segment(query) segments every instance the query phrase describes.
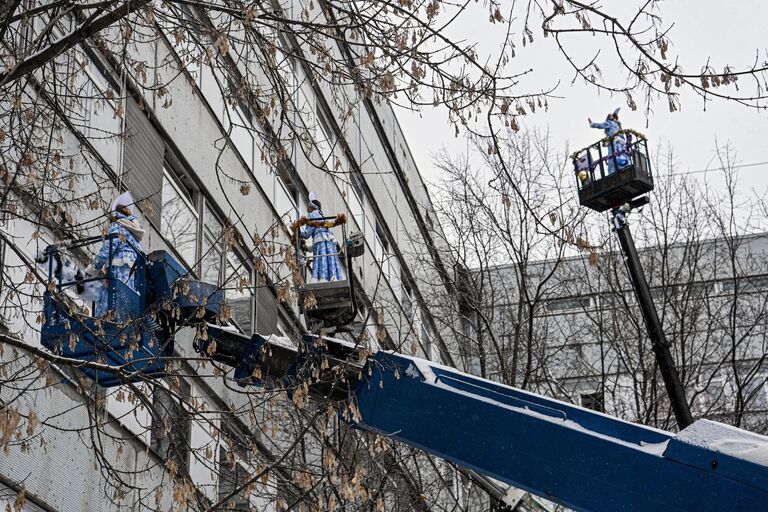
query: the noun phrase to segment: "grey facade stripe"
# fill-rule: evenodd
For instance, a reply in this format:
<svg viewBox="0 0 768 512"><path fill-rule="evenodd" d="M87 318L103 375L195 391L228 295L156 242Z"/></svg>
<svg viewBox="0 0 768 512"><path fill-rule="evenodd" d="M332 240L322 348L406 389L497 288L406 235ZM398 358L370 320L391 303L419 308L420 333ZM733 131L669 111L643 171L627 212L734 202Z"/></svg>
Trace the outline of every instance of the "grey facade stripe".
<svg viewBox="0 0 768 512"><path fill-rule="evenodd" d="M142 213L154 224L159 226L161 213L163 168L165 147L163 140L148 118L133 99L129 98L126 103L126 137L124 153L124 183L127 189L132 191L135 199L142 206L142 202L147 201L151 208L142 207Z"/></svg>

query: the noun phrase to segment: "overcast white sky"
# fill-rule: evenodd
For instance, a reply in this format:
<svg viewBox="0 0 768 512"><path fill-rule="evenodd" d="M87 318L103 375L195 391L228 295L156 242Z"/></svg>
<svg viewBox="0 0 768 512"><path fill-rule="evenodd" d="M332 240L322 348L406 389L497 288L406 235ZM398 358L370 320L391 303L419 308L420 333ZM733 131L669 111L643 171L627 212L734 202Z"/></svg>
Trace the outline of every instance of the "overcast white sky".
<svg viewBox="0 0 768 512"><path fill-rule="evenodd" d="M704 112L702 100L692 93L683 96L681 112L670 113L665 102L656 103L654 112L647 118L639 111L631 112L622 97L610 97L580 83L571 85L573 74L564 59L557 51L551 38L543 39L539 29L534 44L524 48L518 43L518 56L511 62L520 69L533 68L533 73L523 81L526 89L546 89L560 81L555 94L563 98L550 100L548 113L540 110L524 119L524 125L550 130L553 147L574 149L588 145L600 136L600 132L587 126L587 116L600 121L616 107L622 107L623 127L633 127L646 134L653 145L673 145L680 171L690 171L720 166L713 159L716 138L720 143L729 142L736 148L738 164L750 164L768 161L764 144L768 115L731 102L715 101L708 103ZM670 0L662 2L660 14L665 26L674 25L669 35L673 45L670 53L678 55L686 71L695 72L710 58L719 70L726 63L738 68L752 64L758 51L760 60L767 60L765 30L768 17L768 3L755 0L728 2L720 0ZM427 109L418 114L398 109L398 116L418 166L428 182L440 178L432 162L432 155L445 146L453 152L460 151L464 143L458 144L443 110ZM768 189L768 164L741 168L739 174L742 186L763 192ZM483 34L482 45L496 45L496 38L488 28L487 15L481 6L476 21L462 24L469 32L462 37L471 40ZM600 39L582 35L570 43L587 52L594 48ZM607 0L603 3L613 10L620 2ZM621 3L621 8L635 4L634 0ZM742 87L753 87L745 82Z"/></svg>

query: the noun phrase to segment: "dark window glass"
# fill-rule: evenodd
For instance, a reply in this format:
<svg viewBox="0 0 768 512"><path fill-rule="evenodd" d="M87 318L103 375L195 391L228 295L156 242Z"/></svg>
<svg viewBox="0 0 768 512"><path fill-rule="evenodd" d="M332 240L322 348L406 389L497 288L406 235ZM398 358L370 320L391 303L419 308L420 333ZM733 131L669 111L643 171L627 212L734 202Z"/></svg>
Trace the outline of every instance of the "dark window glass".
<svg viewBox="0 0 768 512"><path fill-rule="evenodd" d="M153 405L159 417L153 419L151 438L151 448L166 461L174 461L177 474L186 474L188 469L189 455L188 451L191 425L190 418L179 398L189 396L189 386L182 382L179 391L175 394L159 384L155 386L153 397Z"/></svg>
<svg viewBox="0 0 768 512"><path fill-rule="evenodd" d="M604 403L602 394L598 391L593 393L581 394L581 403L582 407L596 411L600 412L604 412Z"/></svg>

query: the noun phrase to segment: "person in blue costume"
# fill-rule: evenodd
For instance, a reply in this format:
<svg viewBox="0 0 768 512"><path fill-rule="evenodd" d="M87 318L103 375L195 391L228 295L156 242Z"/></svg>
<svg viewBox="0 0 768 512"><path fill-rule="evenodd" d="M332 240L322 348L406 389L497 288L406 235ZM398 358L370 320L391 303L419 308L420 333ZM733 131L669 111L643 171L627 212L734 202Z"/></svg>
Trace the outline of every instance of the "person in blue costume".
<svg viewBox="0 0 768 512"><path fill-rule="evenodd" d="M311 239L313 243L313 253L312 276L309 282L332 281L343 280L344 276L341 266L335 238L328 228L308 225L301 229L300 234L301 239ZM308 213L307 217L310 221L323 222L324 215L321 209L321 203L312 191L309 197Z"/></svg>
<svg viewBox="0 0 768 512"><path fill-rule="evenodd" d="M622 128L619 118L619 107L613 113L609 113L605 122L599 123L592 122L592 120L588 119L590 126L597 129L602 129L607 137L613 137L612 142L608 144L608 174L612 174L616 171L615 167L617 164L619 169L626 166L629 162L629 158L626 151L626 142L623 134L616 135ZM615 156L615 164L614 161L614 154Z"/></svg>
<svg viewBox="0 0 768 512"><path fill-rule="evenodd" d="M87 276L94 276L100 273L107 275L111 272L111 278L118 279L136 292L134 274L132 270L141 250L141 241L145 234L134 211L134 200L129 191L117 197L111 206L110 223L108 234L118 234L116 238L106 240L91 264L86 270ZM93 316L100 317L107 313L108 305L108 289L102 285ZM112 255L111 268L104 268L109 265L110 244L112 248Z"/></svg>

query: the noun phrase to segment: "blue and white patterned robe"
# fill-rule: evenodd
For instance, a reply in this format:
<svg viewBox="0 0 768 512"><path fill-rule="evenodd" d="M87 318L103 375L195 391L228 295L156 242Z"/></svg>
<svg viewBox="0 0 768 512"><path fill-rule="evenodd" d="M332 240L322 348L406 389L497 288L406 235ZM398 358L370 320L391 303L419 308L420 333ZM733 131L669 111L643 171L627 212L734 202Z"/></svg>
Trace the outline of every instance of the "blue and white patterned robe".
<svg viewBox="0 0 768 512"><path fill-rule="evenodd" d="M300 233L301 238L306 239L312 238L313 244L313 252L312 277L318 281L344 280L344 276L341 266L334 236L329 229L310 226L305 226ZM320 210L314 210L308 214L308 219L321 222L324 216Z"/></svg>
<svg viewBox="0 0 768 512"><path fill-rule="evenodd" d="M608 174L615 172L615 168L613 155L616 154L615 159L620 169L629 163L629 158L626 151L625 140L624 135L618 135L613 139L613 143L608 145ZM621 127L619 123L611 119L606 119L606 121L601 123L592 123L590 127L603 130L606 136L611 137L620 131Z"/></svg>
<svg viewBox="0 0 768 512"><path fill-rule="evenodd" d="M105 240L99 252L93 260L92 265L96 270L104 269L106 274L109 269L103 268L109 263L110 243L112 246L112 255L111 276L121 281L136 292L134 275L130 272L139 255L134 248L142 250L140 241L125 226L113 221L109 228L108 234L117 234L117 238ZM103 316L107 313L108 305L108 289L102 285L98 301L95 307L94 316L98 317ZM127 216L118 212L114 214L116 219L126 219L138 223L136 215Z"/></svg>

